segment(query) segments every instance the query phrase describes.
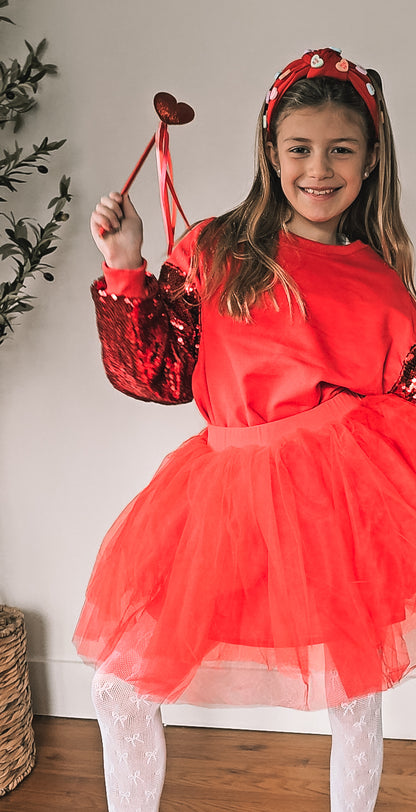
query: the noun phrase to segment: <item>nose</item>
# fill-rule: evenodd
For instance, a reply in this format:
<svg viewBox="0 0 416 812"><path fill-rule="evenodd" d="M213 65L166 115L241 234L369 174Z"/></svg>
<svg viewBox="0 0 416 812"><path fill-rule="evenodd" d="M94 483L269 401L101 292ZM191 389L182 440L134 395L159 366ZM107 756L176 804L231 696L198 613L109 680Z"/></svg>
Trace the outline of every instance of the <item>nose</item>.
<svg viewBox="0 0 416 812"><path fill-rule="evenodd" d="M321 179L332 177L334 173L331 164L329 157L326 151L317 151L310 154L310 159L308 163L308 173L312 178Z"/></svg>

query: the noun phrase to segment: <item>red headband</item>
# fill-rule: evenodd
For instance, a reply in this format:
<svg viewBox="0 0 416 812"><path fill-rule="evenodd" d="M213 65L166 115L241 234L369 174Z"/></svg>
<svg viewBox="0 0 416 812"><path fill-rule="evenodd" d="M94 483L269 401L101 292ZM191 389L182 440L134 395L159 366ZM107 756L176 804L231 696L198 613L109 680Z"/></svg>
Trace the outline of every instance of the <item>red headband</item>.
<svg viewBox="0 0 416 812"><path fill-rule="evenodd" d="M341 81L349 81L364 101L371 115L377 134L379 130L379 113L375 93L375 89L369 78L366 70L360 66L352 63L341 56L341 51L329 48L305 52L302 57L288 64L276 77L273 85L266 97L266 105L263 120L264 129L269 130L272 113L275 106L281 99L288 89L298 80L303 78L312 79L322 76L335 78Z"/></svg>

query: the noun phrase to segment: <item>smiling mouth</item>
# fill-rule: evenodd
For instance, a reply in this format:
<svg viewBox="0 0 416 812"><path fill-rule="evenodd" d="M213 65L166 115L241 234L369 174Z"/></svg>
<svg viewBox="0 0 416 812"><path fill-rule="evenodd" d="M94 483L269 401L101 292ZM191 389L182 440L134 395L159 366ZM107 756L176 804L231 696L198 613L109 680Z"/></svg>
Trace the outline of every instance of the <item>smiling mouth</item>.
<svg viewBox="0 0 416 812"><path fill-rule="evenodd" d="M300 187L301 191L307 194L319 197L329 196L330 195L337 191L339 187L335 187L323 189L315 189L311 187Z"/></svg>

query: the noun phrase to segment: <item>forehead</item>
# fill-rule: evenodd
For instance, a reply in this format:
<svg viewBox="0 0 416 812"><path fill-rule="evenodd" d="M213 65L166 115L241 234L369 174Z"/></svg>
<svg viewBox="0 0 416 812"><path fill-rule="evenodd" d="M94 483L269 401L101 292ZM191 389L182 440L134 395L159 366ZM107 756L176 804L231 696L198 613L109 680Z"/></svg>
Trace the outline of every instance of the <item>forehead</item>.
<svg viewBox="0 0 416 812"><path fill-rule="evenodd" d="M298 137L312 138L326 134L328 138L352 137L365 139L365 125L360 114L344 105L339 105L331 102L319 106L303 107L296 110L287 112L277 121L277 134L279 138Z"/></svg>

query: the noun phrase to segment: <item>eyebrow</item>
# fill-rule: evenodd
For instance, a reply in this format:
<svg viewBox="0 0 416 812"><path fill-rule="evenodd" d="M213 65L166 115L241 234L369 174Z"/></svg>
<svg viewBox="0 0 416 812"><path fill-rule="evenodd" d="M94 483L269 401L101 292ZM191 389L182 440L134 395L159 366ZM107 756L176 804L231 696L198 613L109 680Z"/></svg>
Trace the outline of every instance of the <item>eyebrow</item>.
<svg viewBox="0 0 416 812"><path fill-rule="evenodd" d="M350 137L339 137L341 138L332 139L328 142L331 143L347 142L350 143L359 143L359 139L354 138ZM285 139L284 138L284 142L291 141L295 141L301 143L310 143L312 139L303 138L299 137L289 137Z"/></svg>

